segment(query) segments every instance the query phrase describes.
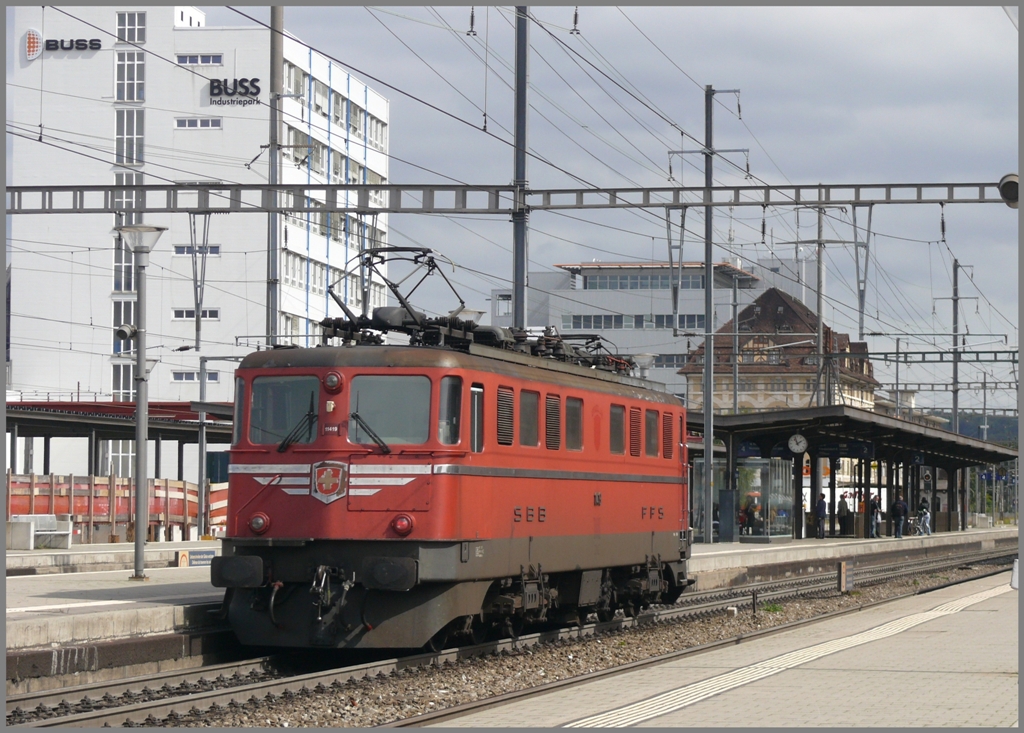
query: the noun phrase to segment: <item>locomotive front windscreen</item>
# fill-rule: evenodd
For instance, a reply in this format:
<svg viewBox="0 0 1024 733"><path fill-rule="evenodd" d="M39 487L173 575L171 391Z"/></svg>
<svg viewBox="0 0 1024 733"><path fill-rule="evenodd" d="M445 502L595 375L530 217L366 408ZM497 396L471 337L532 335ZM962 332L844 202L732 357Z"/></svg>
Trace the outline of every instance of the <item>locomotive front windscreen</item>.
<svg viewBox="0 0 1024 733"><path fill-rule="evenodd" d="M427 377L415 376L389 376L363 375L352 378L349 399L349 411L356 413L386 444L423 444L428 440L430 432L430 407L431 383ZM356 420L349 420L349 439L352 443L365 444L373 442L372 438Z"/></svg>
<svg viewBox="0 0 1024 733"><path fill-rule="evenodd" d="M255 444L279 444L291 435L291 442L311 443L317 436L316 420L320 382L316 376L274 376L257 378L253 381L250 420L250 441Z"/></svg>

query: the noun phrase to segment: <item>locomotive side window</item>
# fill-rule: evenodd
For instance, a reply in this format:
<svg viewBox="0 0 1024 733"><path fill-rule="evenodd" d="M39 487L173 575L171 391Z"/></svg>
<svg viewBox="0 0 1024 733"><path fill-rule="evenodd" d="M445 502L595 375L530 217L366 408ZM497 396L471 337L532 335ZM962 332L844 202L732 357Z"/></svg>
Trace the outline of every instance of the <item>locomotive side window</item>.
<svg viewBox="0 0 1024 733"><path fill-rule="evenodd" d="M582 399L570 397L566 399L566 410L565 414L566 430L565 440L567 450L582 450L583 438L583 403Z"/></svg>
<svg viewBox="0 0 1024 733"><path fill-rule="evenodd" d="M460 441L462 382L461 377L448 376L441 379L440 391L438 439L442 444L457 445Z"/></svg>
<svg viewBox="0 0 1024 733"><path fill-rule="evenodd" d="M645 455L652 457L657 457L659 449L659 415L657 411L651 410L645 410Z"/></svg>
<svg viewBox="0 0 1024 733"><path fill-rule="evenodd" d="M290 443L310 443L315 440L318 430L316 426L320 380L314 376L270 376L257 378L253 381L250 416L250 441L255 444L279 444L288 437Z"/></svg>
<svg viewBox="0 0 1024 733"><path fill-rule="evenodd" d="M547 449L556 450L560 449L561 439L561 403L560 396L548 394L546 398L545 410L546 444Z"/></svg>
<svg viewBox="0 0 1024 733"><path fill-rule="evenodd" d="M641 428L641 412L640 408L630 408L629 419L629 427L630 455L636 457L640 457L641 443L641 438L640 434Z"/></svg>
<svg viewBox="0 0 1024 733"><path fill-rule="evenodd" d="M428 440L430 429L430 402L431 382L426 376L389 376L363 375L352 378L349 405L350 413L358 413L362 421L349 419L349 442L360 444L375 442L360 422L368 426L380 439L389 444L423 444Z"/></svg>
<svg viewBox="0 0 1024 733"><path fill-rule="evenodd" d="M609 441L609 448L611 453L616 454L625 454L625 407L620 405L611 405L610 409L609 424L610 428Z"/></svg>
<svg viewBox="0 0 1024 733"><path fill-rule="evenodd" d="M662 454L664 458L669 459L673 458L673 414L667 413L663 413L662 430Z"/></svg>
<svg viewBox="0 0 1024 733"><path fill-rule="evenodd" d="M473 384L471 387L471 401L470 410L471 414L470 418L471 448L471 452L482 452L484 444L484 387L480 384Z"/></svg>
<svg viewBox="0 0 1024 733"><path fill-rule="evenodd" d="M520 446L537 446L539 442L539 393L522 390L520 394Z"/></svg>
<svg viewBox="0 0 1024 733"><path fill-rule="evenodd" d="M233 418L232 444L236 445L240 442L242 435L242 427L244 402L244 380L241 378L235 378L235 385L234 412Z"/></svg>

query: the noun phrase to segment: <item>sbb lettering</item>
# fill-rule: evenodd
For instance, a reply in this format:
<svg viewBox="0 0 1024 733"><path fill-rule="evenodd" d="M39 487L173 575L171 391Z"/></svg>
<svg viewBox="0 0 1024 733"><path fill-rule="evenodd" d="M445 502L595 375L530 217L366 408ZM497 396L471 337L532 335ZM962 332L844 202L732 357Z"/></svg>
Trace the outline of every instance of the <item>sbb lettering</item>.
<svg viewBox="0 0 1024 733"><path fill-rule="evenodd" d="M546 522L546 507L538 507L526 506L525 519L528 522ZM522 522L524 517L523 508L518 506L513 508L513 522Z"/></svg>

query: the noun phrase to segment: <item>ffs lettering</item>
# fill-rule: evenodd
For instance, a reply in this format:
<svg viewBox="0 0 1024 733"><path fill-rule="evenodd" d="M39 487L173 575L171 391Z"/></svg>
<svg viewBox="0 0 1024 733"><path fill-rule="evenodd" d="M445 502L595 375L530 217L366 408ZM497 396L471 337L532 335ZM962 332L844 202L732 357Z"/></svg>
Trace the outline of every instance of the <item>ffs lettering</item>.
<svg viewBox="0 0 1024 733"><path fill-rule="evenodd" d="M652 519L664 519L664 507L645 507L641 507L641 518L643 519L647 518Z"/></svg>

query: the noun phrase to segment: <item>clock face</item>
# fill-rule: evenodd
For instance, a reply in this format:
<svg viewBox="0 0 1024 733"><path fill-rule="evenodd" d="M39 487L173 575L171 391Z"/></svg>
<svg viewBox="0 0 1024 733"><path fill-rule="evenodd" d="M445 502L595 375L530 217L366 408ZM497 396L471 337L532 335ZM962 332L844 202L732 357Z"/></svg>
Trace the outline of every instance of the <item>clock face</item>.
<svg viewBox="0 0 1024 733"><path fill-rule="evenodd" d="M808 446L808 442L806 438L800 434L795 434L789 438L788 445L789 449L794 453L801 454L805 452Z"/></svg>

